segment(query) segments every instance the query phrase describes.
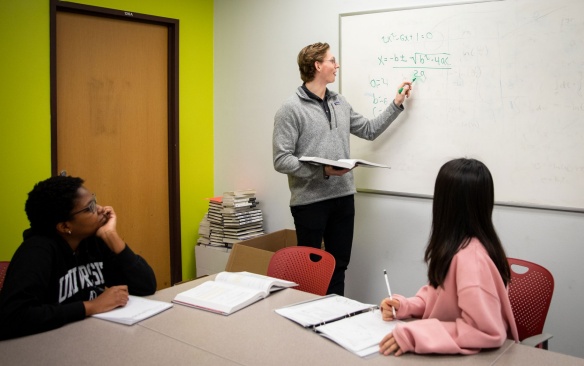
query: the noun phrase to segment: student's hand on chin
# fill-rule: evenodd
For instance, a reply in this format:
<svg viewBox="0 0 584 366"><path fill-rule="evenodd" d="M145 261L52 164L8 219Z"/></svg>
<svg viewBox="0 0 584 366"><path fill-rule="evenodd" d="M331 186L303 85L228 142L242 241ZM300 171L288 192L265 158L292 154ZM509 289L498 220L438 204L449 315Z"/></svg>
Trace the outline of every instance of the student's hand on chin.
<svg viewBox="0 0 584 366"><path fill-rule="evenodd" d="M98 229L96 235L101 236L110 231L116 231L116 224L117 218L115 212L111 206L104 207L102 218L101 216L100 221L100 226Z"/></svg>

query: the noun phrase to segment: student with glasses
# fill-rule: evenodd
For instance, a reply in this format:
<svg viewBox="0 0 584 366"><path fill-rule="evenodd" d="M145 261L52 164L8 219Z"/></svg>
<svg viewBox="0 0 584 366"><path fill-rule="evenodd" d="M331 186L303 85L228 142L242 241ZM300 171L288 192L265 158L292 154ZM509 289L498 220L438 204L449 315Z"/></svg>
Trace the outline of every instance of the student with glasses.
<svg viewBox="0 0 584 366"><path fill-rule="evenodd" d="M340 68L327 43L316 43L305 47L300 51L297 60L303 83L276 113L273 134L273 162L275 170L287 175L291 195L290 204L296 230L298 245L320 248L324 239L325 249L335 257L336 267L327 293L344 294L344 280L351 253L355 210L353 197L356 192L352 172L348 169L335 170L332 166L317 166L298 161L303 156L317 157L335 160L351 158L349 143L350 134L372 141L386 130L404 109L402 103L411 93L411 82L407 81L398 86L395 97L384 112L372 119L366 118L355 111L343 96L327 88L328 84L335 82L338 69Z"/></svg>
<svg viewBox="0 0 584 366"><path fill-rule="evenodd" d="M84 187L82 178L58 176L37 183L29 194L24 208L31 226L23 233L24 240L15 253L8 268L3 288L0 292L0 340L47 331L98 313L106 312L126 304L129 294L141 296L150 295L156 291L156 280L153 270L143 258L133 252L116 231L117 215L112 207L99 205L94 194Z"/></svg>

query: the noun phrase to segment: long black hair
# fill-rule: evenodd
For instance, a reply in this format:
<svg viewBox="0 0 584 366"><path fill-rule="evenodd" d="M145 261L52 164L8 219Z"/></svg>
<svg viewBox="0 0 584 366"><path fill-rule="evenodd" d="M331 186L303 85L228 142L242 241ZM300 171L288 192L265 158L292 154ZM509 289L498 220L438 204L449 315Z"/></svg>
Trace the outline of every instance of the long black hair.
<svg viewBox="0 0 584 366"><path fill-rule="evenodd" d="M498 270L505 284L510 281L510 270L506 255L492 222L492 213L494 205L494 187L491 173L483 163L474 159L461 158L449 161L441 167L435 182L433 205L433 216L432 227L429 242L425 252L425 260L428 266L428 281L435 288L443 284L452 259L458 250L467 246L471 239L475 237L482 243Z"/></svg>

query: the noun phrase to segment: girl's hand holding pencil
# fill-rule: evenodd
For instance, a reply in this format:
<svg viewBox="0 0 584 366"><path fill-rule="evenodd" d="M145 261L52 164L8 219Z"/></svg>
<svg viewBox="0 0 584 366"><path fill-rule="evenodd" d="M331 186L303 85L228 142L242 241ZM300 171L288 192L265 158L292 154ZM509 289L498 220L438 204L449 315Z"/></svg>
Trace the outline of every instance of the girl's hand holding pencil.
<svg viewBox="0 0 584 366"><path fill-rule="evenodd" d="M384 275L389 297L385 299L381 302L380 306L382 313L383 320L392 320L396 318L396 309L399 309L400 304L398 300L393 299L388 279L386 270L384 270Z"/></svg>

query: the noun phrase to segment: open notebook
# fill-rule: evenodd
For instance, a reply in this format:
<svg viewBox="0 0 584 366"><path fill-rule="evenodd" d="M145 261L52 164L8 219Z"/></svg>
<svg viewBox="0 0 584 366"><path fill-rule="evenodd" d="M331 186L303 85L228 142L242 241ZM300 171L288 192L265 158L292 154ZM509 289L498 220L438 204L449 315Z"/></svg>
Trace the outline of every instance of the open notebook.
<svg viewBox="0 0 584 366"><path fill-rule="evenodd" d="M307 328L311 328L317 333L335 342L346 349L362 357L379 352L379 343L385 335L391 332L399 321L383 321L380 311L376 305L362 303L339 295L328 295L328 296L274 310L279 314Z"/></svg>
<svg viewBox="0 0 584 366"><path fill-rule="evenodd" d="M93 317L127 325L132 325L157 314L172 307L171 303L148 299L130 295L129 300L126 306L117 308L107 312L93 315Z"/></svg>

